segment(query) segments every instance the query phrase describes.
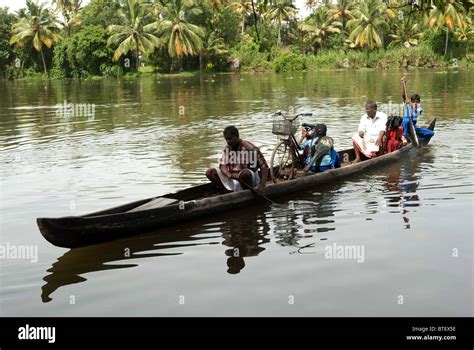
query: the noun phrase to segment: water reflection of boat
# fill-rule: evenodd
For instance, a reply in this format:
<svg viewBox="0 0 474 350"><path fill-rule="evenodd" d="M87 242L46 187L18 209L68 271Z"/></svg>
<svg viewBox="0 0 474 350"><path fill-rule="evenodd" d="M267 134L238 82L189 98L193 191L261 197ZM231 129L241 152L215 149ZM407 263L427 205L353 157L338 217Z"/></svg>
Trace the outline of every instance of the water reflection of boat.
<svg viewBox="0 0 474 350"><path fill-rule="evenodd" d="M118 207L81 216L74 216L58 218L38 218L37 222L41 232L46 239L54 245L70 248L83 246L110 241L120 238L135 235L161 227L180 223L208 215L248 206L256 201L257 197L250 190L221 194L217 193L212 184L205 184L156 198L150 198L126 204ZM332 182L339 179L362 173L377 166L395 162L408 156L415 148L411 143L397 151L355 164L350 163L355 157L353 148L339 152L343 163L341 168L329 170L324 172L287 181L267 185L266 192L267 197L273 198L306 190L311 187Z"/></svg>
<svg viewBox="0 0 474 350"><path fill-rule="evenodd" d="M296 200L289 200L287 208L273 208L266 214L268 218L272 220L275 225L273 232L276 238L276 243L285 246L291 246L300 247L299 241L303 239L310 238L316 235L324 234L336 230L335 223L335 219L337 192L342 187L342 182L338 182L324 187L315 187L306 193L302 193Z"/></svg>
<svg viewBox="0 0 474 350"><path fill-rule="evenodd" d="M118 240L106 245L98 245L70 250L63 255L47 270L50 274L46 275L43 279L46 283L42 288L42 298L43 302L47 302L51 300L50 295L59 287L82 282L88 280L81 275L92 272L136 267L138 264L130 262L136 259L175 255L183 254L178 252L172 253L160 252L160 250L168 249L174 247L173 245L165 244L180 241L186 241L186 244L179 244L179 247L191 246L196 245L193 241L203 239L190 236L188 232L177 232L172 235L158 235L147 237L137 237L136 239ZM108 264L112 262L120 262L120 264Z"/></svg>
<svg viewBox="0 0 474 350"><path fill-rule="evenodd" d="M420 175L423 171L420 165L424 163L432 164L434 157L429 151L424 153L416 159L406 159L402 160L401 165L392 167L390 168L386 182L386 187L389 191L384 196L387 201L387 207L392 208L398 208L394 211L390 211L396 213L401 212L405 230L406 229L410 229L410 220L407 214L410 212L411 208L415 208L420 206L420 199L418 191L420 180Z"/></svg>
<svg viewBox="0 0 474 350"><path fill-rule="evenodd" d="M225 254L227 258L228 273L238 273L245 266L244 257L256 256L264 250L263 245L271 241L266 237L270 228L265 220L265 216L253 208L249 208L239 212L239 217L229 220L222 214L209 219L202 219L192 223L186 223L180 226L180 230L164 229L157 233L152 232L128 239L118 240L109 243L74 249L70 250L57 259L47 271L49 274L42 279L46 282L42 287L41 297L43 302L52 301L51 294L61 287L87 281L84 275L91 272L137 267L140 263L136 259L163 257L184 254L185 248L201 245L217 244L221 243L226 246ZM212 231L208 228L212 223ZM204 238L203 233L207 233Z"/></svg>

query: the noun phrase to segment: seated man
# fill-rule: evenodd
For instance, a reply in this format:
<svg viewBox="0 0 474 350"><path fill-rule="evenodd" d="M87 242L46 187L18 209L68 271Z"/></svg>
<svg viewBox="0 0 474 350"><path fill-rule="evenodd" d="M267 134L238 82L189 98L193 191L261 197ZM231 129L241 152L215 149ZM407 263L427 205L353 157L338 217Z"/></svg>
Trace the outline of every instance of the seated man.
<svg viewBox="0 0 474 350"><path fill-rule="evenodd" d="M309 170L314 173L322 172L329 169L338 168L341 166L339 153L332 146L332 139L326 136L327 132L327 128L325 124L317 124L314 128L314 133L307 136L306 140L299 144L300 148L305 149L309 147L309 151L305 158L305 165L307 166L311 163ZM321 142L326 141L327 138L331 144L328 149L317 145ZM316 152L322 149L324 153L316 155L317 159L313 159ZM299 141L300 143L302 138L301 137ZM311 138L307 137L311 136Z"/></svg>
<svg viewBox="0 0 474 350"><path fill-rule="evenodd" d="M407 142L407 138L410 134L409 128L410 120L411 117L414 127L415 125L415 131L418 137L427 141L429 141L434 134L434 131L424 128L417 128L416 124L423 111L420 104L420 96L417 94L415 94L410 97L410 101L405 100L405 96L403 96L405 101L405 113L404 118L402 123L403 131L403 143L405 144Z"/></svg>
<svg viewBox="0 0 474 350"><path fill-rule="evenodd" d="M265 187L269 171L267 163L261 151L254 145L248 141L240 139L238 129L234 126L229 126L224 129L223 135L227 143L224 149L220 162L219 168L209 168L206 172L206 177L219 188L231 191L239 191L250 186L259 192L263 192ZM260 169L261 177L259 176L258 169Z"/></svg>
<svg viewBox="0 0 474 350"><path fill-rule="evenodd" d="M363 156L366 159L375 157L380 154L383 143L383 138L385 134L387 116L385 113L377 111L377 104L372 101L368 101L365 106L366 114L363 115L360 120L358 131L352 138L356 157L354 162L360 162Z"/></svg>

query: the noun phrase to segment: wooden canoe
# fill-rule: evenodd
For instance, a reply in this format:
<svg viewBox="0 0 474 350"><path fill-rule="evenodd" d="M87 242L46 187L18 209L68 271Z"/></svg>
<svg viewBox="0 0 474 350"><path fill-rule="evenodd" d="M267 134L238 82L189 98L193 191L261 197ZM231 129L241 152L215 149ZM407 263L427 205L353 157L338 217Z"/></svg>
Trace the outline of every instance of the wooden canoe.
<svg viewBox="0 0 474 350"><path fill-rule="evenodd" d="M38 218L37 223L40 230L45 239L54 245L61 247L72 248L101 243L139 234L157 229L164 226L174 225L208 215L250 205L257 200L262 200L249 190L223 194L219 194L211 183L207 183L170 194L136 201L106 210L96 212L81 216L72 216L57 218ZM270 198L292 194L319 185L365 172L369 169L399 160L415 149L412 144L408 144L397 151L354 164L349 163L356 157L353 149L344 150L339 152L342 164L341 168L329 170L324 172L287 181L275 183L269 182L265 191L265 195ZM434 121L429 125L434 129Z"/></svg>

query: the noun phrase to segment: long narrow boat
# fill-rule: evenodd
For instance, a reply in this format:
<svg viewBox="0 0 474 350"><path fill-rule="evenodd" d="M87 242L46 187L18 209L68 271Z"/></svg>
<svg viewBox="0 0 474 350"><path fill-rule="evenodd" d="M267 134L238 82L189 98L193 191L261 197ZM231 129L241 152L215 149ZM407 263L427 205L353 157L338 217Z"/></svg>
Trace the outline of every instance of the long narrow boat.
<svg viewBox="0 0 474 350"><path fill-rule="evenodd" d="M208 183L170 194L136 201L106 210L96 212L81 216L72 216L57 218L38 218L37 223L42 235L52 244L61 247L72 248L101 243L139 234L162 227L180 223L208 215L249 205L258 199L252 191L248 190L223 194L219 193L212 184ZM350 163L356 157L353 149L344 150L339 152L342 162L341 168L330 170L312 175L276 183L269 182L265 191L265 195L270 198L291 194L311 187L330 182L364 172L378 166L396 161L406 156L416 148L412 144L408 144L397 151L354 164ZM429 128L433 131L435 124L434 119Z"/></svg>

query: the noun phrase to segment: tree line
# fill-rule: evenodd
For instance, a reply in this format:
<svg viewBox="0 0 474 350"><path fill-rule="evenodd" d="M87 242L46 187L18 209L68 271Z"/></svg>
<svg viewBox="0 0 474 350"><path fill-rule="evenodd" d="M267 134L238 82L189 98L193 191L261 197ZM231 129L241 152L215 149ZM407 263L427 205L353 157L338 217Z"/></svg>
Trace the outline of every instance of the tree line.
<svg viewBox="0 0 474 350"><path fill-rule="evenodd" d="M216 71L226 71L233 67L273 69L277 71L305 69L311 59L316 62L331 50L341 53L336 59L346 63L352 53L360 53L369 58L382 50L396 49L408 55L411 49L421 46L443 59L470 57L468 51L474 40L472 0L417 1L397 0L324 1L306 0L309 16L299 19L298 10L291 0L93 0L83 7L80 0L54 0L52 9L32 0L27 0L26 7L12 14L7 8L0 8L0 74L9 78L43 74L55 77L121 76L125 73L150 69L155 72L171 72L202 69Z"/></svg>

